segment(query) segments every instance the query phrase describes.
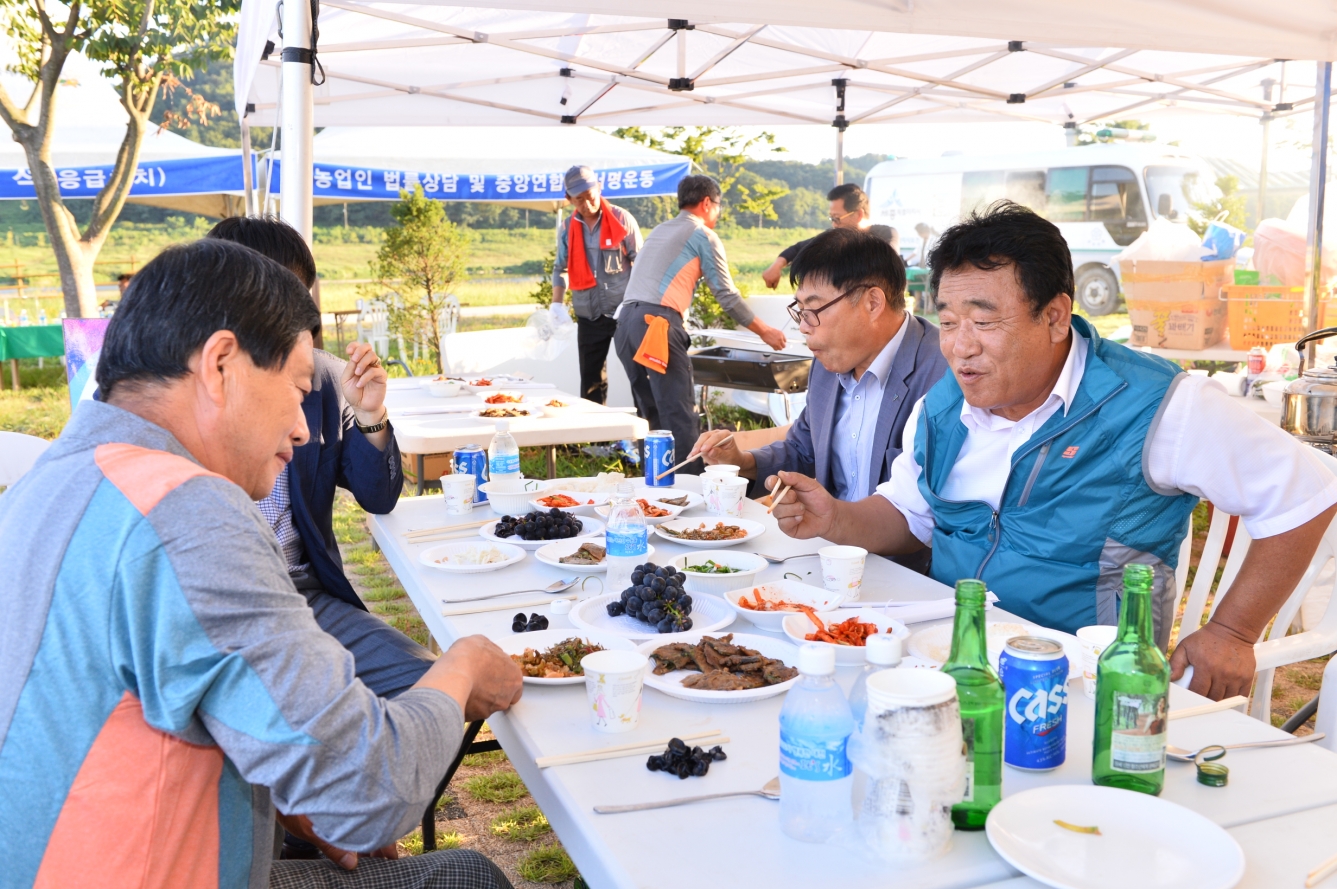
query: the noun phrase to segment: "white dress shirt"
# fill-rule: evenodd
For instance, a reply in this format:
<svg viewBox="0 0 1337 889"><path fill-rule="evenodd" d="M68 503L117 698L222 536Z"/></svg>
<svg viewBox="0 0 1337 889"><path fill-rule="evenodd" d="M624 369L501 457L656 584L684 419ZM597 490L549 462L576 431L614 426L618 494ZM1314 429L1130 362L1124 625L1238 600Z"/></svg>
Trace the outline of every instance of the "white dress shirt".
<svg viewBox="0 0 1337 889"><path fill-rule="evenodd" d="M886 384L893 361L905 337L908 321L908 314L896 334L878 354L857 382L851 372L836 375L840 386L836 410L836 420L832 432L832 473L836 498L847 501L862 499L870 494L871 450Z"/></svg>
<svg viewBox="0 0 1337 889"><path fill-rule="evenodd" d="M1302 525L1337 502L1337 478L1316 452L1231 399L1222 386L1201 375L1189 375L1176 386L1149 443L1146 465L1149 478L1157 488L1181 490L1213 503L1217 508L1242 518L1251 537L1258 539L1280 534ZM1082 380L1088 350L1088 340L1074 332L1074 341L1051 395L1038 409L1015 422L963 402L960 419L969 432L941 493L945 499L985 501L997 510L1005 488L1013 455L1059 408L1067 412ZM913 457L922 401L913 408L905 428L903 453L893 463L890 480L877 488L906 518L912 534L930 546L935 519L917 484L922 469Z"/></svg>

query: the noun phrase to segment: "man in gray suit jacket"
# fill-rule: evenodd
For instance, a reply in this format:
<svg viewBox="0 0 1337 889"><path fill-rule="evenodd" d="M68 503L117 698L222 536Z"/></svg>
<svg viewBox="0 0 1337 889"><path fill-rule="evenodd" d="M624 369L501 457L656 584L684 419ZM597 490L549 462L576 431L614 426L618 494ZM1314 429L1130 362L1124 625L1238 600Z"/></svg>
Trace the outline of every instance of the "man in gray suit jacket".
<svg viewBox="0 0 1337 889"><path fill-rule="evenodd" d="M752 451L738 449L722 429L703 434L694 448L707 463L737 464L743 477L763 480L781 470L809 474L841 500L860 500L889 478L891 464L901 451L903 428L914 403L945 374L948 366L940 350L937 326L905 311L905 264L886 241L858 231L833 229L815 237L791 265L791 281L797 285L795 301L789 308L816 359L810 374L807 405L783 439Z"/></svg>

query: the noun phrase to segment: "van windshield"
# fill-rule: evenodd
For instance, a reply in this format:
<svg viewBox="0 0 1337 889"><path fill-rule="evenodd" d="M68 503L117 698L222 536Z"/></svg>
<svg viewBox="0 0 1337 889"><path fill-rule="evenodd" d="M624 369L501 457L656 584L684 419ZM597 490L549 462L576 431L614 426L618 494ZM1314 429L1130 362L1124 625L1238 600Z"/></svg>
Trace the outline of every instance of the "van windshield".
<svg viewBox="0 0 1337 889"><path fill-rule="evenodd" d="M1220 196L1219 188L1209 181L1204 173L1196 168L1184 166L1154 165L1145 168L1144 177L1149 194L1151 207L1156 216L1182 222L1194 211L1194 204L1211 202Z"/></svg>

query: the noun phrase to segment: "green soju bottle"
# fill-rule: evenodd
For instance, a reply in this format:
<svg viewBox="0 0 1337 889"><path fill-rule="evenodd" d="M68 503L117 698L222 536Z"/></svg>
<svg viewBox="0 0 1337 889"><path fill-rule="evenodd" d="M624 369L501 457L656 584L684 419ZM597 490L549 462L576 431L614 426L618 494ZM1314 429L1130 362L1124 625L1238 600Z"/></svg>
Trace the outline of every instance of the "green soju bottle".
<svg viewBox="0 0 1337 889"><path fill-rule="evenodd" d="M967 786L964 801L952 807L952 819L958 830L983 830L989 812L1001 799L1003 740L1005 696L1001 682L988 660L984 614L986 602L986 588L982 581L961 579L956 585L956 607L950 656L941 670L955 679L959 699L963 734L967 752Z"/></svg>
<svg viewBox="0 0 1337 889"><path fill-rule="evenodd" d="M1116 640L1103 651L1098 663L1092 777L1095 784L1159 795L1164 782L1168 701L1169 665L1154 640L1151 595L1153 573L1147 565L1133 564L1124 569L1124 591Z"/></svg>

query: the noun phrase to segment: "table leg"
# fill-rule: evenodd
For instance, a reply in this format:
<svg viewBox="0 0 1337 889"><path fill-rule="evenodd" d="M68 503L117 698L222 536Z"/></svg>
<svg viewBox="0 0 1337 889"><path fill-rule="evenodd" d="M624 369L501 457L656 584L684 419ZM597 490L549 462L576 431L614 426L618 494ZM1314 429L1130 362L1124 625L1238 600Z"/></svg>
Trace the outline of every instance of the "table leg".
<svg viewBox="0 0 1337 889"><path fill-rule="evenodd" d="M20 391L19 372L19 363L17 359L10 359L11 386L14 391Z"/></svg>
<svg viewBox="0 0 1337 889"><path fill-rule="evenodd" d="M557 477L556 466L556 445L549 445L546 449L546 465L547 479L553 479Z"/></svg>
<svg viewBox="0 0 1337 889"><path fill-rule="evenodd" d="M495 740L475 741L476 736L483 726L483 720L478 720L467 725L459 748L446 773L437 787L435 795L423 815L422 828L423 852L436 850L435 812L437 804L467 754L501 750L500 744Z"/></svg>
<svg viewBox="0 0 1337 889"><path fill-rule="evenodd" d="M424 479L425 467L424 463L425 459L423 454L416 454L415 459L416 495L421 497L424 492Z"/></svg>

